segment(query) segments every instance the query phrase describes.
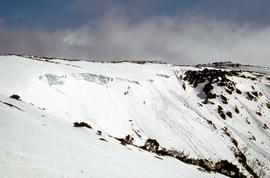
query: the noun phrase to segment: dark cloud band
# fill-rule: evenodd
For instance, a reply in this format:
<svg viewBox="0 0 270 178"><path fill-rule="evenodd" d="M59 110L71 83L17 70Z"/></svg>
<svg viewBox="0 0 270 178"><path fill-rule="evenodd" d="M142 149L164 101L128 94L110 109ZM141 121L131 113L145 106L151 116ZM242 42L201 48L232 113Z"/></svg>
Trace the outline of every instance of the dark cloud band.
<svg viewBox="0 0 270 178"><path fill-rule="evenodd" d="M270 27L260 27L249 25L240 25L236 23L228 21L223 21L201 17L178 18L170 17L163 17L147 19L136 23L128 21L130 19L120 16L108 16L93 25L86 25L73 29L48 30L36 28L10 28L2 24L0 27L0 52L5 53L23 53L39 55L65 57L69 58L104 59L112 60L116 58L125 59L162 59L170 63L183 64L192 64L226 60L230 60L237 62L254 64L266 66L270 66L268 58L270 55L270 48L269 44L270 38Z"/></svg>

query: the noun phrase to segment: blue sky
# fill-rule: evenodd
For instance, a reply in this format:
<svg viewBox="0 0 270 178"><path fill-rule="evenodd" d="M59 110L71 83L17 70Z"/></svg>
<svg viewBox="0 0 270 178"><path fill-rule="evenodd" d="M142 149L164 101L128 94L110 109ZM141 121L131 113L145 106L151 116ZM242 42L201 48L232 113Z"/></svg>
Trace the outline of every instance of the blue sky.
<svg viewBox="0 0 270 178"><path fill-rule="evenodd" d="M192 0L38 0L2 0L0 8L0 53L25 53L37 55L56 56L72 58L113 59L117 58L148 59L159 59L178 64L211 62L221 60L230 60L243 63L255 63L270 66L267 58L270 54L269 42L270 38L270 0L202 0L198 1Z"/></svg>
<svg viewBox="0 0 270 178"><path fill-rule="evenodd" d="M38 0L5 0L1 2L0 13L0 17L5 20L6 25L13 26L29 25L51 27L56 28L75 27L86 23L90 23L94 21L98 18L104 15L107 11L116 6L120 8L121 13L137 20L141 20L148 17L169 16L184 16L197 14L225 20L231 20L240 23L252 23L260 25L265 25L270 23L270 0L196 0L126 0Z"/></svg>

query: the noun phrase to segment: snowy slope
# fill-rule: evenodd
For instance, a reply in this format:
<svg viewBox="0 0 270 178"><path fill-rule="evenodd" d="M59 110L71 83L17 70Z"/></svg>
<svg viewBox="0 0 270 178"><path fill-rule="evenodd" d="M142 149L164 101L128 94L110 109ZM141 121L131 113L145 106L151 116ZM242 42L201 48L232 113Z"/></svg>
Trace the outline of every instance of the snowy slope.
<svg viewBox="0 0 270 178"><path fill-rule="evenodd" d="M149 138L156 139L163 148L178 150L195 159L200 158L214 161L227 160L239 167L244 175L251 176L251 174L239 160L235 153L240 152L246 155L248 165L261 177L269 177L270 159L270 110L267 104L270 99L270 88L269 71L266 67L263 74L259 74L262 70L257 67L238 66L237 70L242 69L241 74L247 77L233 76L227 76L230 80L234 81L241 94L226 92L224 87L214 85L213 92L219 96L211 99L209 103L204 104L205 96L203 92L204 82L195 87L183 79L186 75L186 70L199 71L205 68L214 69L213 66L197 67L147 63L143 64L129 63L98 63L92 62L17 56L0 56L0 101L1 140L0 144L1 156L0 176L9 177L53 177L180 177L222 177L222 175L199 171L195 166L189 165L170 157L162 157L163 160L156 158L154 153L149 153L130 145L126 147L122 146L113 137L123 138L127 135L131 135L134 139L134 144L140 146ZM81 129L72 127L75 121L89 123L94 129ZM221 106L224 112L231 112L233 118L222 119L217 106ZM247 94L256 91L262 95L255 99L248 99ZM101 131L103 136L108 142L101 141L96 133L97 129ZM23 101L17 101L8 97L14 94L19 95ZM221 95L225 96L228 101L227 105L221 100ZM11 107L4 103L13 104L17 107ZM237 106L239 113L235 110ZM237 141L236 145L233 140Z"/></svg>
<svg viewBox="0 0 270 178"><path fill-rule="evenodd" d="M144 151L140 151L136 148L132 148L127 149L110 138L105 138L107 142L98 139L104 136L97 136L94 131L86 129L77 129L55 117L26 103L17 102L1 95L0 100L11 103L23 111L10 107L4 104L0 103L0 111L1 115L0 124L0 134L1 138L0 147L1 160L0 165L1 168L0 173L1 177L59 177L131 177L179 177L179 175L186 177L208 177L208 174L198 170L193 166L182 163L172 158L164 158L161 160L154 157L154 155ZM212 177L216 176L213 173Z"/></svg>

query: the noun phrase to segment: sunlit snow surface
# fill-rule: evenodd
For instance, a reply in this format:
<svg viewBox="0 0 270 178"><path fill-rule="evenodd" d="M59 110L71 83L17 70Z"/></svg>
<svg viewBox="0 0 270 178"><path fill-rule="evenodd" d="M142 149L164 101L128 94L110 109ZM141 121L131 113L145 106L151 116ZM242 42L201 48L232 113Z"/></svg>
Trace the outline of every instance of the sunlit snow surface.
<svg viewBox="0 0 270 178"><path fill-rule="evenodd" d="M232 153L233 143L224 133L222 129L226 126L231 134L238 142L240 148L244 150L250 165L254 164L254 169L262 169L257 165L256 158L264 165L265 177L269 176L270 158L270 130L263 128L264 124L270 126L270 111L266 104L270 98L270 82L267 78L270 71L266 68L248 67L242 69L265 73L260 79L256 80L245 79L240 77L231 77L243 94L234 94L230 95L221 87L215 87L215 92L226 96L229 100L228 104L223 104L219 98L210 100L215 104L202 104L203 99L202 86L194 88L181 78L187 70L202 70L191 66L177 66L165 64L105 63L100 63L81 61L68 61L56 59L49 62L42 58L37 60L16 56L0 56L0 63L0 135L0 177L165 177L223 177L223 175L199 171L196 166L189 165L170 157L162 157L163 160L156 158L155 154L144 151L132 146L124 146L110 136L122 138L129 134L133 137L136 145L143 145L147 138L154 138L165 148L172 148L184 152L193 158L204 158L215 161L226 159L242 168ZM255 90L264 94L256 101L249 101L243 93ZM225 120L221 118L217 111L218 104L222 106L224 110L232 112L233 117ZM89 123L94 129L74 128L73 123L77 121ZM23 101L17 101L8 97L14 93L21 97ZM235 113L234 109L237 104L240 114ZM248 71L244 71L245 76L254 75ZM102 136L95 135L97 130L102 131ZM17 107L11 107L2 103L9 103ZM209 120L213 122L216 128L209 124ZM103 137L107 142L98 139ZM182 88L185 82L186 89ZM259 111L261 116L255 113Z"/></svg>

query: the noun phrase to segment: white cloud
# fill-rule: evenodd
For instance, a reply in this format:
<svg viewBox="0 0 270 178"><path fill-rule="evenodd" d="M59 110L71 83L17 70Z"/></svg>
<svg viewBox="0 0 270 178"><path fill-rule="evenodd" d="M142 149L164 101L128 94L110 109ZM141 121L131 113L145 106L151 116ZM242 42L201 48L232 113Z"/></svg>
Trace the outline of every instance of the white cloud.
<svg viewBox="0 0 270 178"><path fill-rule="evenodd" d="M93 24L84 26L74 29L67 29L51 30L32 28L9 28L0 23L0 52L24 53L40 55L66 57L70 58L113 59L117 58L126 59L162 59L170 63L185 64L208 63L208 62L229 60L236 62L247 63L266 66L270 67L270 61L268 58L270 55L270 27L266 26L240 25L236 23L211 18L197 17L176 18L172 17L149 18L138 22L131 21L123 16L115 16L111 14Z"/></svg>

